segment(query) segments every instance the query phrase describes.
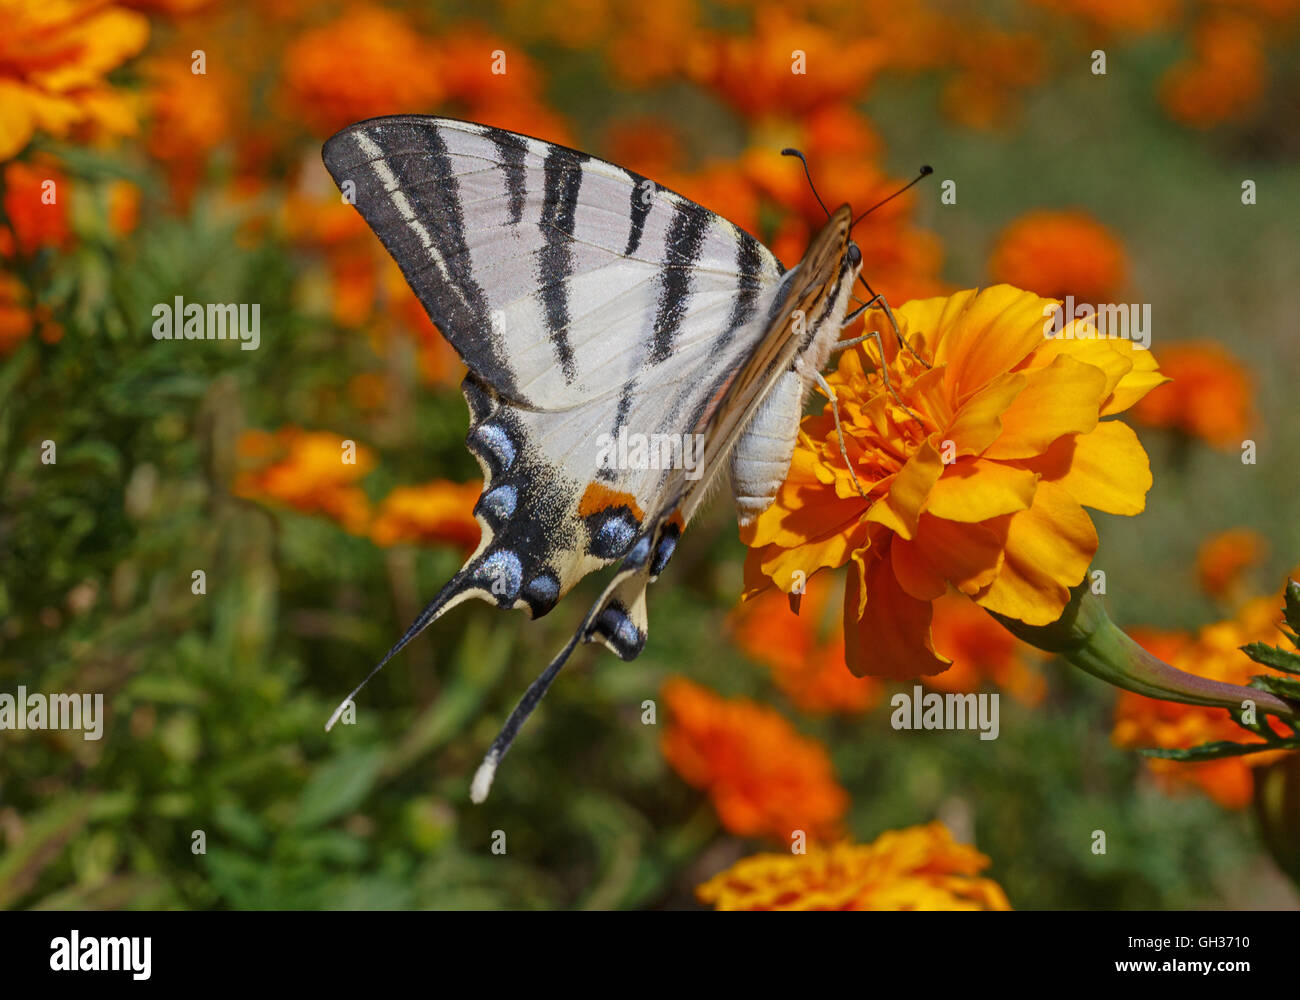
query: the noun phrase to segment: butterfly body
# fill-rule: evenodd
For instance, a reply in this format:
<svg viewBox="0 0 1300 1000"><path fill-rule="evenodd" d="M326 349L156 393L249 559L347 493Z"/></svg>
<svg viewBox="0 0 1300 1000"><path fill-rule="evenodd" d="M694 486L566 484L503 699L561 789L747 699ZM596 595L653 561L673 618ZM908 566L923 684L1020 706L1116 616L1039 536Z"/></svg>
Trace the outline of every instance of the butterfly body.
<svg viewBox="0 0 1300 1000"><path fill-rule="evenodd" d="M660 573L712 482L729 467L742 521L769 505L788 470L804 399L838 338L861 259L849 237L851 218L847 205L831 215L797 268L787 271L758 241L725 219L631 171L563 147L485 126L443 118L401 116L363 121L333 136L323 148L326 167L393 256L430 316L470 369L462 387L472 417L466 443L483 470L484 488L474 512L483 532L478 547L388 655L469 596L543 616L585 575L618 561L619 569L547 675L579 641L599 641L626 660L638 655L646 640L645 588ZM670 462L609 464L597 460L598 441L631 437L700 443L697 474Z"/></svg>

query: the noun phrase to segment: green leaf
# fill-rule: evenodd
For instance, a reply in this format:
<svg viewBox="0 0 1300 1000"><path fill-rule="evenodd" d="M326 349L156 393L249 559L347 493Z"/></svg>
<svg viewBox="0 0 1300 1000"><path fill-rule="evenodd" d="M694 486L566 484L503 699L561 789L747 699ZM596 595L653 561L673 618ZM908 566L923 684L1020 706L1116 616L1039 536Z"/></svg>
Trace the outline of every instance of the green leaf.
<svg viewBox="0 0 1300 1000"><path fill-rule="evenodd" d="M1288 677L1280 677L1269 675L1258 675L1251 678L1250 686L1269 692L1289 700L1300 700L1300 680Z"/></svg>
<svg viewBox="0 0 1300 1000"><path fill-rule="evenodd" d="M1218 741L1183 749L1153 748L1143 748L1138 752L1148 757L1186 762L1206 761L1245 755L1275 748L1266 743L1244 744L1231 741Z"/></svg>
<svg viewBox="0 0 1300 1000"><path fill-rule="evenodd" d="M1300 582L1289 580L1284 593L1285 604L1284 611L1284 617L1289 629L1289 637L1293 643L1300 643L1297 638L1300 634Z"/></svg>
<svg viewBox="0 0 1300 1000"><path fill-rule="evenodd" d="M375 783L384 755L383 750L366 750L346 753L318 768L306 784L299 801L295 824L298 828L308 828L322 825L356 808L367 796Z"/></svg>
<svg viewBox="0 0 1300 1000"><path fill-rule="evenodd" d="M1252 660L1262 665L1293 674L1300 674L1300 655L1283 649L1260 642L1253 642L1239 648Z"/></svg>

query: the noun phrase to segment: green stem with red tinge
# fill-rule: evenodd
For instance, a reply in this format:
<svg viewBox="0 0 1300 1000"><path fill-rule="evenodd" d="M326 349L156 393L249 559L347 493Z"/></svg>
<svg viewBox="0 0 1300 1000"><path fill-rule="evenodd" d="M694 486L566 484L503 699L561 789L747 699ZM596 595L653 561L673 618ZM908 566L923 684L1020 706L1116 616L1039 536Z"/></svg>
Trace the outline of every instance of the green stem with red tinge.
<svg viewBox="0 0 1300 1000"><path fill-rule="evenodd" d="M1040 649L1057 654L1086 672L1112 685L1150 697L1181 703L1225 708L1238 715L1248 700L1261 712L1292 723L1300 719L1300 706L1263 690L1215 681L1176 669L1145 650L1112 622L1101 603L1090 591L1085 581L1073 589L1071 599L1060 619L1047 626L1034 626L992 613L1013 634Z"/></svg>

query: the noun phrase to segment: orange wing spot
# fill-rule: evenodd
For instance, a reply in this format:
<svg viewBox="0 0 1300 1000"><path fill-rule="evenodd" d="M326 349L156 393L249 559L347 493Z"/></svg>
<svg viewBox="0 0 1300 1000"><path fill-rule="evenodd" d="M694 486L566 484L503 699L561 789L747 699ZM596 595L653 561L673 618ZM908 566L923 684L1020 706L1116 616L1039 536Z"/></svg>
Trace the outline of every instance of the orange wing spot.
<svg viewBox="0 0 1300 1000"><path fill-rule="evenodd" d="M581 498L578 513L581 518L616 507L627 507L638 522L644 521L644 514L632 494L614 490L598 482L590 482Z"/></svg>

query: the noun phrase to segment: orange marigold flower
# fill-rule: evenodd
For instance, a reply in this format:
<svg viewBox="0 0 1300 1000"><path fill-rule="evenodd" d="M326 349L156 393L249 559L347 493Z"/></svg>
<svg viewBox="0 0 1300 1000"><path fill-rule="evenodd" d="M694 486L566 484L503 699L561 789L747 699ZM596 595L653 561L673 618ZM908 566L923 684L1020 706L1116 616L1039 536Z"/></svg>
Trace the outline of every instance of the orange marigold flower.
<svg viewBox="0 0 1300 1000"><path fill-rule="evenodd" d="M379 115L428 111L445 94L436 48L399 14L375 6L357 7L323 26L303 33L288 49L284 58L284 93L291 108L321 135L328 135L355 121Z"/></svg>
<svg viewBox="0 0 1300 1000"><path fill-rule="evenodd" d="M935 823L884 833L869 845L838 844L829 848L814 847L806 855L762 854L744 859L697 888L696 897L720 910L926 910L1008 910L1012 909L1001 887L991 879L976 877L991 861L973 847L957 843L942 823Z"/></svg>
<svg viewBox="0 0 1300 1000"><path fill-rule="evenodd" d="M1096 27L1109 32L1128 34L1144 34L1175 23L1180 13L1180 0L1033 0L1041 6L1075 16Z"/></svg>
<svg viewBox="0 0 1300 1000"><path fill-rule="evenodd" d="M879 702L883 687L875 679L854 677L844 666L843 634L836 621L827 621L827 613L832 611L835 595L830 574L821 574L809 580L797 614L790 608L786 596L773 589L741 603L732 616L731 631L737 646L752 658L769 667L777 687L800 709L813 714L865 712Z"/></svg>
<svg viewBox="0 0 1300 1000"><path fill-rule="evenodd" d="M1112 302L1124 283L1127 269L1126 257L1120 241L1110 230L1082 211L1044 211L1029 212L1006 227L999 237L991 256L990 270L994 279L1050 297L1061 298L1072 295L1083 302L1094 304Z"/></svg>
<svg viewBox="0 0 1300 1000"><path fill-rule="evenodd" d="M1179 670L1231 684L1248 685L1251 677L1270 672L1268 668L1249 659L1239 647L1251 642L1278 643L1279 596L1252 599L1230 620L1205 626L1194 634L1133 629L1130 634L1147 649ZM1116 705L1112 742L1123 747L1157 747L1180 749L1223 740L1245 743L1263 742L1236 725L1226 709L1191 705L1155 699L1122 690ZM1246 756L1191 763L1157 759L1147 760L1147 766L1168 788L1198 786L1224 808L1242 808L1250 802L1253 788L1251 768L1277 759L1282 752L1261 752Z"/></svg>
<svg viewBox="0 0 1300 1000"><path fill-rule="evenodd" d="M1246 529L1233 529L1215 535L1203 542L1198 551L1196 572L1199 584L1206 594L1220 600L1229 598L1241 588L1246 571L1264 562L1268 551L1267 541L1259 533Z"/></svg>
<svg viewBox="0 0 1300 1000"><path fill-rule="evenodd" d="M866 35L845 37L828 28L795 18L778 5L758 7L752 32L742 35L705 36L689 50L687 72L697 82L714 90L744 116L754 118L776 108L788 113L801 113L831 102L858 99L887 59L887 49L879 39ZM681 37L675 29L669 33L675 46L681 47Z"/></svg>
<svg viewBox="0 0 1300 1000"><path fill-rule="evenodd" d="M1161 349L1162 367L1171 382L1140 402L1134 409L1134 420L1151 426L1169 428L1202 440L1214 446L1229 449L1238 447L1249 434L1255 420L1252 402L1253 378L1246 366L1215 341L1205 340L1175 344Z"/></svg>
<svg viewBox="0 0 1300 1000"><path fill-rule="evenodd" d="M1208 128L1240 117L1258 105L1266 87L1268 62L1262 30L1253 20L1234 14L1226 13L1201 18L1194 30L1194 56L1174 66L1165 74L1160 85L1160 99L1170 117L1183 124L1199 128Z"/></svg>
<svg viewBox="0 0 1300 1000"><path fill-rule="evenodd" d="M119 238L127 237L139 224L141 192L138 186L129 181L118 179L108 183L105 196L107 200L107 221L110 233Z"/></svg>
<svg viewBox="0 0 1300 1000"><path fill-rule="evenodd" d="M385 547L400 543L452 543L472 552L480 540L480 527L473 514L473 508L481 492L481 482L469 482L462 484L438 480L426 484L396 488L381 501L370 528L371 539L378 545Z"/></svg>
<svg viewBox="0 0 1300 1000"><path fill-rule="evenodd" d="M926 678L927 686L943 691L961 693L976 692L986 683L993 683L1027 705L1038 705L1046 691L1046 682L1041 671L1030 664L1042 661L1041 653L1015 637L984 610L961 594L950 592L935 601L932 633L935 651L952 661L952 666L944 672Z"/></svg>
<svg viewBox="0 0 1300 1000"><path fill-rule="evenodd" d="M34 324L34 317L30 306L28 293L25 286L17 276L0 270L0 358L8 356L31 334Z"/></svg>
<svg viewBox="0 0 1300 1000"><path fill-rule="evenodd" d="M108 74L143 49L149 37L148 21L143 15L99 0L0 0L0 20L5 25L0 41L0 162L16 156L39 130L63 138L75 129L126 135L135 129L135 117L126 97L105 82Z"/></svg>
<svg viewBox="0 0 1300 1000"><path fill-rule="evenodd" d="M150 120L146 145L150 154L164 165L176 199L181 206L188 205L200 181L209 156L227 137L231 130L230 109L233 102L233 85L217 59L201 74L193 73L191 58L187 52L153 58L145 65L144 74L149 84L147 96Z"/></svg>
<svg viewBox="0 0 1300 1000"><path fill-rule="evenodd" d="M238 451L246 466L237 476L233 491L236 495L263 502L280 502L305 513L322 513L336 520L349 532L360 533L369 519L369 502L364 492L355 484L375 467L375 460L370 450L333 433L286 426L272 434L261 431L247 431L240 437Z"/></svg>
<svg viewBox="0 0 1300 1000"><path fill-rule="evenodd" d="M3 172L3 206L11 228L0 227L0 255L11 256L16 252L26 257L43 247L64 248L70 241L67 200L70 188L64 176L48 162L28 162L14 161L5 165Z"/></svg>
<svg viewBox="0 0 1300 1000"><path fill-rule="evenodd" d="M873 342L844 351L828 380L837 395L852 472L844 463L829 404L823 413L805 418L786 482L767 511L740 532L750 549L745 568L747 597L773 584L784 592L819 569L850 565L844 612L847 662L854 672L906 678L943 671L951 662L935 653L930 633L933 603L952 586L988 609L1036 626L1059 619L1073 586L1082 579L1097 547L1097 535L1083 505L1118 514L1138 514L1152 481L1147 456L1133 432L1121 422L1100 419L1123 411L1163 379L1151 354L1124 340L1099 339L1091 325L1075 320L1057 337L1044 336L1055 302L1004 285L907 303L896 311L902 332L919 356L901 348L878 313L870 319L885 343L885 363L897 399L884 387Z"/></svg>
<svg viewBox="0 0 1300 1000"><path fill-rule="evenodd" d="M725 829L745 837L767 836L787 842L793 831L802 830L812 839L835 839L848 806L848 795L837 781L826 749L815 740L800 735L778 712L744 699L729 700L683 678L671 678L661 692L671 713L671 722L662 740L662 750L669 763L688 784L707 792Z"/></svg>

